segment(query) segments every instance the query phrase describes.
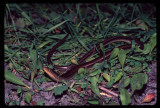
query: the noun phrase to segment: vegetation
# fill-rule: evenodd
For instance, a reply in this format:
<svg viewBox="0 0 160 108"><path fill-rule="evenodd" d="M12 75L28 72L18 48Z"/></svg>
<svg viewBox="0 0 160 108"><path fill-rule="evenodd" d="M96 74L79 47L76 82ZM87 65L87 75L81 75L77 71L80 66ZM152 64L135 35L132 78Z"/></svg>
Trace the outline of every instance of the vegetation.
<svg viewBox="0 0 160 108"><path fill-rule="evenodd" d="M26 102L26 104L30 105L32 94L42 91L53 91L54 95L62 95L66 93L75 92L79 94L83 98L87 95L86 90L91 89L94 96L88 98L88 104L99 105L106 105L116 104L111 99L111 97L102 99L101 90L99 87L103 82L106 82L104 87L113 92L118 93L118 98L122 105L127 105L131 104L131 100L138 90L141 90L148 80L147 72L151 72L148 66L152 61L156 61L156 55L157 51L156 44L156 8L154 4L140 3L92 3L50 4L29 4L25 3L19 4L12 3L5 5L4 26L4 44L5 70L5 79L9 83L13 83L17 86L16 90L19 97ZM107 38L115 36L130 36L134 39L138 39L144 43L144 50L140 49L132 43L132 48L129 50L120 50L116 47L127 44L123 42L119 42L111 44L105 49L101 43L100 45L103 53L113 50L108 60L103 62L94 64L91 68L80 68L74 79L76 82L70 87L72 81L63 81L62 85L60 85L43 90L39 87L43 81L44 82L52 81L49 76L47 76L42 67L47 64L46 56L51 48L68 33L72 34L67 38L66 42L57 49L57 53L53 55L52 59L54 64L59 65L68 65L72 63L77 64L81 54L87 53L95 44L100 43ZM7 105L20 105L20 102L7 98L5 100ZM100 56L98 52L86 60L87 62ZM41 101L37 102L37 105L44 105L44 99ZM32 84L28 85L22 81L26 80ZM83 102L71 101L72 102L82 105ZM16 73L20 74L22 78L17 78ZM21 98L25 92L25 99ZM34 82L37 86L33 87ZM38 80L37 76L41 77ZM77 89L78 85L81 88Z"/></svg>

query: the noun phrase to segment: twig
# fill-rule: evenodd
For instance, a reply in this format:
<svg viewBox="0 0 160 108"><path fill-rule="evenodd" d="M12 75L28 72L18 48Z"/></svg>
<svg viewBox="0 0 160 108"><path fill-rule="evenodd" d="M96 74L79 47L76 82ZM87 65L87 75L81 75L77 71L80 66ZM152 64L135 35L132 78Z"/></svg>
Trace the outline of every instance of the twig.
<svg viewBox="0 0 160 108"><path fill-rule="evenodd" d="M118 97L118 94L111 91L101 86L99 86L99 90L100 89L109 93L117 97Z"/></svg>
<svg viewBox="0 0 160 108"><path fill-rule="evenodd" d="M100 95L103 95L108 97L112 97L113 96L106 94L108 93L101 92Z"/></svg>
<svg viewBox="0 0 160 108"><path fill-rule="evenodd" d="M76 81L73 81L70 86L70 88L72 88Z"/></svg>

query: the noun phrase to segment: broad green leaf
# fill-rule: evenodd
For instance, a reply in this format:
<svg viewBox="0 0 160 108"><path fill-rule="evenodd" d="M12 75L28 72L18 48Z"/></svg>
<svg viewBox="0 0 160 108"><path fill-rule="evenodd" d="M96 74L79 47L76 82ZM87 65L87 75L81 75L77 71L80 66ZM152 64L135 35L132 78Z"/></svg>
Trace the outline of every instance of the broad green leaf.
<svg viewBox="0 0 160 108"><path fill-rule="evenodd" d="M93 98L88 98L87 102L88 100L88 103L95 105L99 104L99 102L97 98L91 97Z"/></svg>
<svg viewBox="0 0 160 108"><path fill-rule="evenodd" d="M97 85L98 79L95 77L91 77L90 81L92 86L96 87Z"/></svg>
<svg viewBox="0 0 160 108"><path fill-rule="evenodd" d="M125 65L124 71L128 71L129 67L128 64L126 67Z"/></svg>
<svg viewBox="0 0 160 108"><path fill-rule="evenodd" d="M16 84L21 85L28 87L26 84L25 84L13 74L9 71L5 70L5 76L6 80Z"/></svg>
<svg viewBox="0 0 160 108"><path fill-rule="evenodd" d="M137 67L133 67L131 70L127 71L130 73L133 72L136 73L144 71L142 70L144 69L140 66L135 66Z"/></svg>
<svg viewBox="0 0 160 108"><path fill-rule="evenodd" d="M104 73L103 72L103 76L109 83L110 81L110 76L108 74Z"/></svg>
<svg viewBox="0 0 160 108"><path fill-rule="evenodd" d="M89 76L93 76L97 75L97 74L99 70L98 69L93 72L89 74Z"/></svg>
<svg viewBox="0 0 160 108"><path fill-rule="evenodd" d="M130 83L130 78L126 78L124 81L124 87L127 87Z"/></svg>
<svg viewBox="0 0 160 108"><path fill-rule="evenodd" d="M116 77L114 81L114 84L116 82L122 77L123 73L124 72L119 72Z"/></svg>
<svg viewBox="0 0 160 108"><path fill-rule="evenodd" d="M129 58L139 61L143 61L145 60L141 57L134 57L133 56L129 57Z"/></svg>
<svg viewBox="0 0 160 108"><path fill-rule="evenodd" d="M44 31L43 35L51 31L60 26L66 22L70 20L68 19L52 27L45 32Z"/></svg>
<svg viewBox="0 0 160 108"><path fill-rule="evenodd" d="M28 91L25 95L25 99L28 104L30 104L31 99L31 95Z"/></svg>
<svg viewBox="0 0 160 108"><path fill-rule="evenodd" d="M112 51L109 59L111 59L117 56L119 52L119 48L114 48L113 51Z"/></svg>
<svg viewBox="0 0 160 108"><path fill-rule="evenodd" d="M99 63L95 63L93 66L94 69L99 69L103 66Z"/></svg>
<svg viewBox="0 0 160 108"><path fill-rule="evenodd" d="M148 80L148 78L147 74L141 73L140 73L137 75L141 78L138 79L141 79L142 84L146 84Z"/></svg>
<svg viewBox="0 0 160 108"><path fill-rule="evenodd" d="M124 89L124 81L125 79L124 78L120 80L117 87L115 88L118 88L119 92L123 87Z"/></svg>
<svg viewBox="0 0 160 108"><path fill-rule="evenodd" d="M129 90L127 90L123 88L120 90L120 97L122 105L127 105L131 103L131 97L128 91Z"/></svg>
<svg viewBox="0 0 160 108"><path fill-rule="evenodd" d="M147 83L148 77L146 74L142 73L140 73L133 75L133 76L130 81L132 92L135 90L139 90L142 89L143 85Z"/></svg>
<svg viewBox="0 0 160 108"><path fill-rule="evenodd" d="M137 76L134 75L134 77L132 77L130 82L132 91L133 93L135 89L136 90L137 85L137 81L139 83L136 79L137 79Z"/></svg>
<svg viewBox="0 0 160 108"><path fill-rule="evenodd" d="M5 51L9 51L9 49L7 45L4 45L4 49Z"/></svg>
<svg viewBox="0 0 160 108"><path fill-rule="evenodd" d="M122 70L125 62L126 57L126 53L125 50L121 49L118 54L118 57L122 67Z"/></svg>
<svg viewBox="0 0 160 108"><path fill-rule="evenodd" d="M144 83L140 82L136 84L136 88L137 90L141 90L143 86L143 84Z"/></svg>
<svg viewBox="0 0 160 108"><path fill-rule="evenodd" d="M151 45L150 54L156 45L157 43L157 34L155 32L151 37L150 41Z"/></svg>
<svg viewBox="0 0 160 108"><path fill-rule="evenodd" d="M22 92L22 87L20 86L18 86L17 93L18 94Z"/></svg>
<svg viewBox="0 0 160 108"><path fill-rule="evenodd" d="M64 85L62 86L58 86L54 88L54 91L55 95L61 95L64 91L68 89L69 85Z"/></svg>
<svg viewBox="0 0 160 108"><path fill-rule="evenodd" d="M80 68L78 71L78 74L84 73L85 71L85 69L84 68Z"/></svg>
<svg viewBox="0 0 160 108"><path fill-rule="evenodd" d="M90 80L91 84L91 88L94 93L99 97L100 97L100 92L97 85L98 81L99 80L95 77L92 77Z"/></svg>
<svg viewBox="0 0 160 108"><path fill-rule="evenodd" d="M94 101L93 99L93 101L89 101L87 102L94 105L98 105L100 103L96 100Z"/></svg>
<svg viewBox="0 0 160 108"><path fill-rule="evenodd" d="M144 49L142 51L143 54L147 54L150 53L151 49L151 44L149 43L145 44L144 45Z"/></svg>

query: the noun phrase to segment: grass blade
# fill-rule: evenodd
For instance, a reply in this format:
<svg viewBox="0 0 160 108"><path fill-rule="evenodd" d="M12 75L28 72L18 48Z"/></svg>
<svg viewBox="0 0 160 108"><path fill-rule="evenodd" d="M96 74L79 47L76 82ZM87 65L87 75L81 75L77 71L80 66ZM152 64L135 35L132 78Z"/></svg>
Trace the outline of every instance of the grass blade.
<svg viewBox="0 0 160 108"><path fill-rule="evenodd" d="M51 31L60 26L66 22L70 20L68 19L52 27L42 34L43 35Z"/></svg>

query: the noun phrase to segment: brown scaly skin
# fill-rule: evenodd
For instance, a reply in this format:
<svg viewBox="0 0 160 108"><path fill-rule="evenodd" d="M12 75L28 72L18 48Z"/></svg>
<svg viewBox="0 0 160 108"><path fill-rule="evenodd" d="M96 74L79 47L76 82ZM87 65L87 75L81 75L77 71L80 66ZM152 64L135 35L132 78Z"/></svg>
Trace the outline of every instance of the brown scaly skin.
<svg viewBox="0 0 160 108"><path fill-rule="evenodd" d="M58 69L62 72L66 71L65 72L65 73L61 75L58 74L51 69L47 67L43 67L44 71L54 80L58 82L62 82L62 80L66 80L67 81L73 79L75 75L78 71L79 68L82 68L89 67L98 62L100 62L105 59L102 54L100 57L99 57L89 62L85 63L83 63L88 57L95 53L96 53L96 52L95 48L92 48L89 52L82 57L78 62L79 65L72 64L68 66L58 66L54 65L55 70L56 69ZM119 41L129 43L129 45L124 45L117 48L121 49L125 49L126 50L131 48L131 42L133 39L129 37L119 36L115 36L115 37L104 40L102 43L104 46L105 47L110 44L114 42L121 42ZM53 47L48 54L47 59L48 64L51 64L52 65L51 59L50 59L53 53L56 49L58 47L65 42L65 40L68 36L70 34L67 34L64 38ZM134 40L136 44L140 46L141 49L143 49L143 45L140 41L136 40ZM106 60L109 57L112 51L109 52L105 54L105 58ZM96 45L97 49L101 49L100 48L99 44Z"/></svg>

